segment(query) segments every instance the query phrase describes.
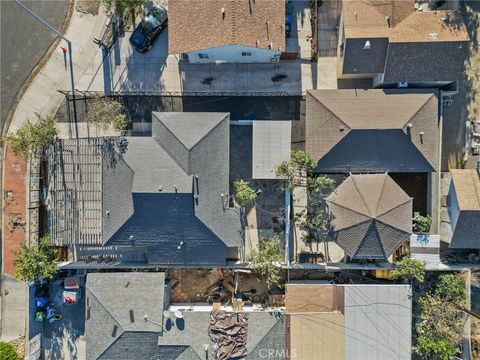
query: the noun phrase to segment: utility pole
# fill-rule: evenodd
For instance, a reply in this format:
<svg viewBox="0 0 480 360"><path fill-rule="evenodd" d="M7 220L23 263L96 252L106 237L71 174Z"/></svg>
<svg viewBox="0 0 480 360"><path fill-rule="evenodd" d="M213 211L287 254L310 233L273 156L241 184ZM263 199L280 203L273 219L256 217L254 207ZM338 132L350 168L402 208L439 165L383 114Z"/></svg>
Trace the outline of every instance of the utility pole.
<svg viewBox="0 0 480 360"><path fill-rule="evenodd" d="M76 103L75 96L74 75L73 71L72 50L72 42L59 32L38 15L24 5L18 0L14 0L18 5L37 20L44 25L50 30L54 32L58 36L60 37L67 43L68 47L69 57L70 71L73 106L74 117L75 125L77 122L77 118Z"/></svg>

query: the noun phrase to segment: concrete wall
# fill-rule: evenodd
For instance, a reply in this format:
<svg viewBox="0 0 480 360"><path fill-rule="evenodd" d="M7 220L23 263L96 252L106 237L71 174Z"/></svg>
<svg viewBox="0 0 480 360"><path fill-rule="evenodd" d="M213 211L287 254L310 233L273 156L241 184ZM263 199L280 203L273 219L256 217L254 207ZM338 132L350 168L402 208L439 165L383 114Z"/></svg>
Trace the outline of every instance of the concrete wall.
<svg viewBox="0 0 480 360"><path fill-rule="evenodd" d="M263 63L278 62L280 57L281 52L279 51L253 47L238 45L228 45L219 47L189 52L188 57L190 63L212 63L216 62L239 63ZM208 58L200 58L199 54L208 55ZM252 56L242 56L242 53L250 53Z"/></svg>

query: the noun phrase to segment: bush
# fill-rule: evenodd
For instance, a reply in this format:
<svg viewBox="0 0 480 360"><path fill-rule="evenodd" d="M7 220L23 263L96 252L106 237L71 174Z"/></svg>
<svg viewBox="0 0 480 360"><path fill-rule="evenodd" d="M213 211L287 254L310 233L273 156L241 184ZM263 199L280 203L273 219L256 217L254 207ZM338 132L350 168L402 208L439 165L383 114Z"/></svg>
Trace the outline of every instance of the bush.
<svg viewBox="0 0 480 360"><path fill-rule="evenodd" d="M44 279L48 279L54 276L57 272L57 267L55 259L55 251L50 245L50 236L46 235L41 238L38 246L27 247L26 245L22 245L20 249L13 254L15 254L14 265L18 278L24 281L33 282L38 275Z"/></svg>
<svg viewBox="0 0 480 360"><path fill-rule="evenodd" d="M51 144L58 132L55 121L54 116L44 117L37 113L36 112L37 122L33 123L28 121L13 133L6 136L7 142L11 144L13 152L18 155L28 158L31 154L35 154L46 149Z"/></svg>
<svg viewBox="0 0 480 360"><path fill-rule="evenodd" d="M273 237L269 238L259 238L258 250L252 252L252 266L255 273L267 277L267 284L270 289L273 286L278 286L281 282L280 272L281 268L279 263L283 262L283 250L280 241L278 237Z"/></svg>
<svg viewBox="0 0 480 360"><path fill-rule="evenodd" d="M13 345L10 344L6 342L0 341L0 359L5 360L20 360L20 357L17 355L16 350Z"/></svg>
<svg viewBox="0 0 480 360"><path fill-rule="evenodd" d="M414 214L413 221L413 231L416 233L428 233L430 230L432 220L430 216L421 216L419 212L415 212Z"/></svg>
<svg viewBox="0 0 480 360"><path fill-rule="evenodd" d="M236 201L240 207L244 207L248 204L254 202L256 199L257 195L254 189L252 189L249 185L249 183L243 180L239 179L240 180L235 180L234 185L234 197Z"/></svg>
<svg viewBox="0 0 480 360"><path fill-rule="evenodd" d="M405 256L400 260L395 263L394 275L396 278L412 280L413 279L421 283L423 283L425 279L425 263L419 260L413 259L407 256Z"/></svg>
<svg viewBox="0 0 480 360"><path fill-rule="evenodd" d="M467 295L466 292L465 283L462 278L454 274L443 274L439 276L435 289L434 293L440 300L456 303L460 305L465 303Z"/></svg>
<svg viewBox="0 0 480 360"><path fill-rule="evenodd" d="M115 130L120 131L125 129L127 124L126 115L122 113L123 109L122 105L117 101L111 98L105 97L95 97L90 103L86 117L86 121L91 124L92 124L98 128L108 129L112 124Z"/></svg>

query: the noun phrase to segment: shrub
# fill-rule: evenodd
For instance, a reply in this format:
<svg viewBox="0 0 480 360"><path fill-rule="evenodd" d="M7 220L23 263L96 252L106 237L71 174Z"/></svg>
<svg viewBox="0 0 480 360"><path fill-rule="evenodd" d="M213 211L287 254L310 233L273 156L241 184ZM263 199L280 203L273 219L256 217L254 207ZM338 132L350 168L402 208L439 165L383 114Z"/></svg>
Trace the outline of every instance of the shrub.
<svg viewBox="0 0 480 360"><path fill-rule="evenodd" d="M124 130L127 124L126 115L122 113L123 109L121 104L117 101L111 98L105 97L95 97L90 103L86 117L86 121L91 124L92 124L98 128L108 129L110 125L113 125L114 129L118 131Z"/></svg>
<svg viewBox="0 0 480 360"><path fill-rule="evenodd" d="M425 263L419 260L413 259L407 256L405 256L400 260L395 263L394 275L396 278L412 280L413 279L421 283L423 283L425 279Z"/></svg>
<svg viewBox="0 0 480 360"><path fill-rule="evenodd" d="M34 281L37 276L48 279L54 276L57 272L57 267L55 259L55 251L50 245L50 236L46 235L39 240L38 246L27 247L26 245L22 245L20 249L15 252L14 266L17 273L17 277L22 280L30 282Z"/></svg>
<svg viewBox="0 0 480 360"><path fill-rule="evenodd" d="M7 142L11 144L13 152L18 155L28 158L31 154L35 154L47 148L54 139L58 132L56 128L55 120L53 116L43 117L40 114L36 113L37 121L33 123L29 121L25 122L22 126L13 133L6 136Z"/></svg>
<svg viewBox="0 0 480 360"><path fill-rule="evenodd" d="M283 250L279 238L275 236L270 238L259 238L258 250L252 252L252 265L254 272L267 278L267 284L270 289L273 286L278 286L281 282L280 272L281 268L279 263L283 261Z"/></svg>
<svg viewBox="0 0 480 360"><path fill-rule="evenodd" d="M236 201L240 207L244 207L248 204L253 202L256 200L257 194L254 189L252 189L249 185L249 183L243 180L239 179L240 180L235 180L234 185L234 197Z"/></svg>
<svg viewBox="0 0 480 360"><path fill-rule="evenodd" d="M428 233L430 230L432 220L430 216L421 216L419 212L415 212L414 214L413 221L413 231L416 233Z"/></svg>
<svg viewBox="0 0 480 360"><path fill-rule="evenodd" d="M6 342L0 341L0 359L5 360L20 360L20 358L18 355L14 346Z"/></svg>
<svg viewBox="0 0 480 360"><path fill-rule="evenodd" d="M465 303L467 295L466 292L465 283L462 278L454 274L443 274L439 276L435 289L434 293L440 300L456 303L460 305Z"/></svg>

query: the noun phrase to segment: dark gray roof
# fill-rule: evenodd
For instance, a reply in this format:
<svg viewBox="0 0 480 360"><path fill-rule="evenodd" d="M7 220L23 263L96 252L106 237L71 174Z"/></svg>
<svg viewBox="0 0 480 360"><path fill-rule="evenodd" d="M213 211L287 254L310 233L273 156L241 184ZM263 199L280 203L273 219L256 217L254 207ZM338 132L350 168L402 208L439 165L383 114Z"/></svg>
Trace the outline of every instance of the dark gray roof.
<svg viewBox="0 0 480 360"><path fill-rule="evenodd" d="M85 325L86 354L88 360L98 358L113 345L126 348L133 338L139 342L139 335L126 334L121 340L122 335L131 332L151 332L156 333L158 338L159 327L154 323L161 323L163 318L165 277L164 273L91 273L87 275L86 289L87 317ZM105 359L110 359L117 350L107 351ZM125 356L124 359L136 359L133 352L131 356ZM148 316L149 321L144 322L144 315ZM147 359L148 351L142 354ZM149 341L146 337L143 341Z"/></svg>
<svg viewBox="0 0 480 360"><path fill-rule="evenodd" d="M470 210L462 210L459 214L453 233L451 241L450 248L457 249L480 249L480 211Z"/></svg>
<svg viewBox="0 0 480 360"><path fill-rule="evenodd" d="M383 81L387 83L404 81L411 82L454 81L460 79L462 74L465 70L464 61L468 53L468 42L424 42L402 43L390 43L386 60Z"/></svg>
<svg viewBox="0 0 480 360"><path fill-rule="evenodd" d="M159 340L159 344L171 346L188 346L191 350L189 359L205 359L205 354L204 346L209 344L208 357L213 358L211 341L208 332L208 328L210 321L210 312L195 312L185 311L182 327L168 325L168 319L164 318L165 330ZM284 314L280 312L258 311L258 312L248 312L247 341L247 355L246 359L251 359L260 360L262 356L258 356L261 349L276 349L281 350L285 348L285 323ZM185 356L189 353L186 351L183 356Z"/></svg>
<svg viewBox="0 0 480 360"><path fill-rule="evenodd" d="M152 137L126 137L120 152L118 146L105 146L120 141L108 138L58 140L52 152L52 176L55 180L51 189L53 243L60 245L89 245L90 255L106 254L113 248L135 248L138 253L133 261L143 257L152 266L221 266L226 264L227 248L241 246L240 216L236 209L230 209L222 196L229 193L229 116L224 113L199 114L195 113L153 113ZM72 168L77 168L71 181L65 182L63 172L64 166L59 166L68 155L72 157ZM93 211L77 199L95 199ZM72 219L68 227L56 226L65 219ZM65 216L72 213L84 220L77 223L74 216ZM93 195L84 194L91 186ZM204 120L206 124L194 125ZM92 166L95 174L90 175ZM89 156L82 156L86 150ZM70 152L65 154L66 146ZM86 233L84 237L76 235ZM182 135L183 128L187 135Z"/></svg>
<svg viewBox="0 0 480 360"><path fill-rule="evenodd" d="M330 216L330 236L353 259L385 259L408 239L412 230L412 199L386 174L370 174L368 175L350 175L327 199Z"/></svg>
<svg viewBox="0 0 480 360"><path fill-rule="evenodd" d="M431 172L438 168L439 148L438 99L432 90L380 90L376 89L364 90L308 90L307 95L306 140L306 151L318 160L317 172L421 172Z"/></svg>
<svg viewBox="0 0 480 360"><path fill-rule="evenodd" d="M372 74L383 73L385 66L385 62L388 46L388 38L351 38L346 40L344 52L345 52L343 63L343 74ZM365 48L366 41L369 41L370 45L369 49Z"/></svg>

